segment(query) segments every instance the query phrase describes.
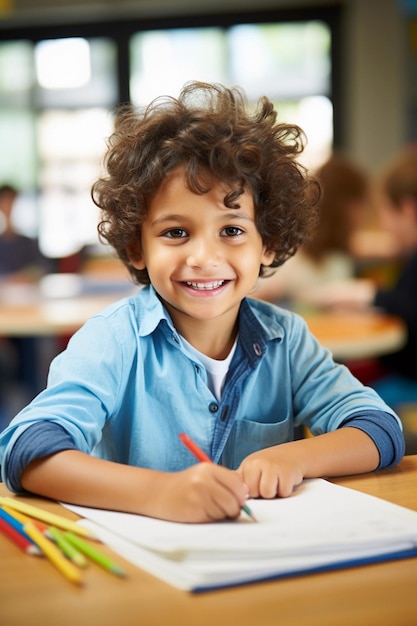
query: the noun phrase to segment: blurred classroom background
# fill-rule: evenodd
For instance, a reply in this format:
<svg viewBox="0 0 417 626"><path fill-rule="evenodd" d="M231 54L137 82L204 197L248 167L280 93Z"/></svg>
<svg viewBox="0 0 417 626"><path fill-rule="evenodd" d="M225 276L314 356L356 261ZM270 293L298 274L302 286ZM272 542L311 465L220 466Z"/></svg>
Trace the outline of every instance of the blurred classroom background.
<svg viewBox="0 0 417 626"><path fill-rule="evenodd" d="M417 141L417 0L260 0L255 4L249 0L0 0L0 184L10 184L20 190L12 213L15 231L36 240L43 255L49 260L54 274L90 273L101 267L105 276L128 282L127 274L109 251L98 243L96 226L98 214L90 198L90 186L100 173L107 137L111 134L115 106L130 101L139 106L161 94L177 94L184 81L196 79L242 86L252 102L265 93L276 103L281 121L297 122L305 131L309 142L302 158L306 167L318 169L334 151L345 155L371 175L407 142ZM29 370L39 370L32 387L14 395L13 411L44 384L49 358L65 344L65 338L37 337L42 362L29 363ZM389 279L393 266L385 260L371 259L365 270Z"/></svg>

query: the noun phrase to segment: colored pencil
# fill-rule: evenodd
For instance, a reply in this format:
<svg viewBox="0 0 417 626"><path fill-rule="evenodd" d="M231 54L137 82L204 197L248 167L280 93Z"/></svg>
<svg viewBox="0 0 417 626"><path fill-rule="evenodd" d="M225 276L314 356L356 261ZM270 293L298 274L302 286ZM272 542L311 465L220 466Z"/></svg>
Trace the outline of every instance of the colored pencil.
<svg viewBox="0 0 417 626"><path fill-rule="evenodd" d="M35 549L31 551L36 554L37 548L33 542L30 538L25 532L22 522L17 519L6 511L0 506L0 519L2 520L11 527L25 539L34 546Z"/></svg>
<svg viewBox="0 0 417 626"><path fill-rule="evenodd" d="M82 577L81 570L66 558L56 545L51 541L37 528L30 522L24 526L26 532L38 546L44 554L57 569L71 582L78 584L82 584Z"/></svg>
<svg viewBox="0 0 417 626"><path fill-rule="evenodd" d="M206 462L213 463L212 459L186 434L182 433L178 435L182 442L190 451L200 462ZM247 504L243 504L241 508L253 521L257 521L250 508Z"/></svg>
<svg viewBox="0 0 417 626"><path fill-rule="evenodd" d="M63 534L64 536L73 546L79 550L94 562L108 571L118 576L124 577L126 575L123 569L109 557L98 550L76 535L68 531Z"/></svg>
<svg viewBox="0 0 417 626"><path fill-rule="evenodd" d="M16 498L4 497L0 497L0 505L4 506L5 505L26 515L42 521L51 526L55 526L62 529L71 531L75 533L91 539L94 539L93 535L85 528L77 524L73 521L26 503L22 502Z"/></svg>
<svg viewBox="0 0 417 626"><path fill-rule="evenodd" d="M85 567L88 565L88 561L82 553L78 550L66 539L64 535L60 530L55 527L49 527L47 533L53 540L66 557L79 567Z"/></svg>
<svg viewBox="0 0 417 626"><path fill-rule="evenodd" d="M15 527L11 525L4 519L0 517L0 532L7 537L17 546L24 552L29 555L40 555L41 553L37 545L36 545L24 534L18 531Z"/></svg>
<svg viewBox="0 0 417 626"><path fill-rule="evenodd" d="M40 521L30 517L6 505L3 505L3 510L7 512L11 516L17 520L24 524L28 522L32 522L41 532L48 533L49 526Z"/></svg>

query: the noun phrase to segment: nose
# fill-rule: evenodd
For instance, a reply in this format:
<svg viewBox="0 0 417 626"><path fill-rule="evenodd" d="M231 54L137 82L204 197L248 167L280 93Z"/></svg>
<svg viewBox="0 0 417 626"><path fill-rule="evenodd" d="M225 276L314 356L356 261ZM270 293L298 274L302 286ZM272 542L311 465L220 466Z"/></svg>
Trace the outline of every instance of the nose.
<svg viewBox="0 0 417 626"><path fill-rule="evenodd" d="M211 238L207 237L200 237L190 241L187 252L188 252L186 262L189 267L204 269L218 266L221 262L220 243Z"/></svg>

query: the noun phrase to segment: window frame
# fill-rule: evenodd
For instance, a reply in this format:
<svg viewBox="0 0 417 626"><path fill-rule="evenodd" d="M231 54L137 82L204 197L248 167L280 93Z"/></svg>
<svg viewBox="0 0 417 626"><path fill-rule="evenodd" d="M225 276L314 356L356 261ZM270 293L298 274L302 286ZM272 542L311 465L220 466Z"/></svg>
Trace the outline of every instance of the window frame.
<svg viewBox="0 0 417 626"><path fill-rule="evenodd" d="M105 37L113 39L116 45L116 53L118 104L130 102L130 60L129 45L130 37L140 31L182 28L211 27L228 28L236 24L302 22L312 20L321 20L327 24L331 33L331 68L329 97L333 105L333 145L335 149L342 149L344 142L343 121L344 117L343 102L343 81L335 79L344 75L342 64L342 54L343 44L341 34L342 8L337 6L285 9L277 9L265 11L247 11L223 13L211 13L190 15L126 19L121 18L113 21L104 20L93 23L84 23L50 24L42 26L24 26L16 28L2 28L0 22L0 37L3 42L12 40L25 39L35 44L42 40L69 37Z"/></svg>
<svg viewBox="0 0 417 626"><path fill-rule="evenodd" d="M5 29L0 22L0 35L2 43L25 40L34 45L42 41L64 38L80 37L88 39L97 38L106 38L113 41L116 49L116 100L113 106L109 106L109 111L124 103L130 102L130 81L131 75L130 44L132 36L140 32L169 29L204 28L217 28L227 30L233 26L247 24L292 24L310 21L321 21L327 25L331 33L330 50L330 89L327 95L333 106L333 140L332 147L335 151L342 148L344 142L343 131L343 121L344 117L342 88L343 82L335 78L342 76L342 56L341 26L342 12L339 6L287 9L278 9L266 11L250 11L229 13L163 17L142 19L123 19L112 21L105 20L92 23L49 24L42 26L27 26ZM32 109L35 116L50 108L33 105ZM58 108L71 110L73 106L69 105Z"/></svg>

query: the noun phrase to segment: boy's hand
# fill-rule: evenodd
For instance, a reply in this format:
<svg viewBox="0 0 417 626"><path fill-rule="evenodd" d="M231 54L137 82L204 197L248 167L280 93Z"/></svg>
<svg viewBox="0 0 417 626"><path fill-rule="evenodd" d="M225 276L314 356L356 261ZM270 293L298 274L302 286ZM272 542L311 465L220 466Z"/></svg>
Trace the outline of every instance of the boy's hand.
<svg viewBox="0 0 417 626"><path fill-rule="evenodd" d="M202 462L180 472L163 474L163 480L154 488L152 508L152 516L172 521L194 523L211 522L229 518L237 518L240 514L242 505L246 502L248 489L237 472L209 463Z"/></svg>
<svg viewBox="0 0 417 626"><path fill-rule="evenodd" d="M285 497L289 496L298 485L302 482L304 475L304 471L302 465L296 455L291 453L291 444L280 444L282 445L272 447L253 453L244 459L237 471L243 481L249 488L249 493L250 497L256 498L260 497L265 498Z"/></svg>

